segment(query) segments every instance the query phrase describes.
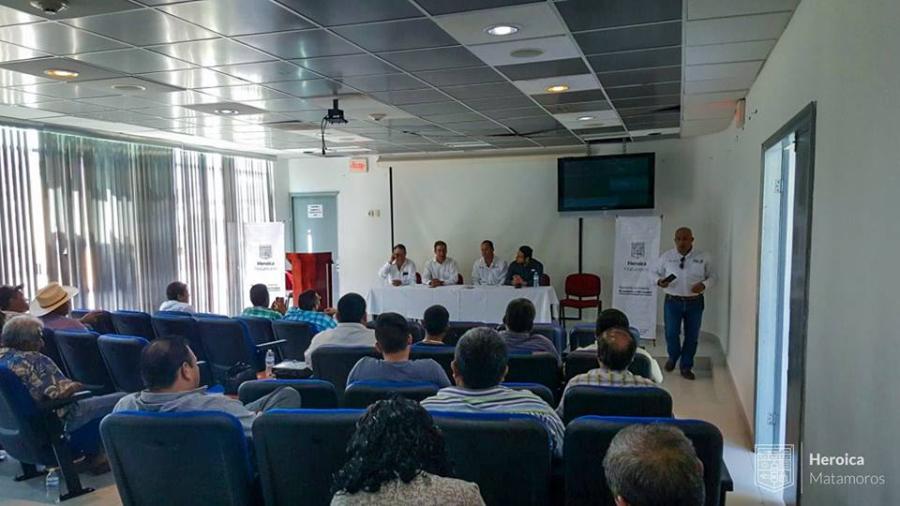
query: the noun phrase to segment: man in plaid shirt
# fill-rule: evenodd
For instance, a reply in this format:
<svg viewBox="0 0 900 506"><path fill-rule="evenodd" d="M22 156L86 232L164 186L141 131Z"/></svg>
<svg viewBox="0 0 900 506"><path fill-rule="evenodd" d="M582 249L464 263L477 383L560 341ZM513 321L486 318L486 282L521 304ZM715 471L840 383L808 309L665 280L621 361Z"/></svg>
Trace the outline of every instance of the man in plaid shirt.
<svg viewBox="0 0 900 506"><path fill-rule="evenodd" d="M253 307L249 307L243 310L242 316L262 318L273 320L281 320L286 309L282 301L278 300L270 306L269 301L270 297L266 285L262 284L254 284L250 290L250 297Z"/></svg>
<svg viewBox="0 0 900 506"><path fill-rule="evenodd" d="M317 333L337 327L337 323L332 317L335 311L331 308L327 308L322 312L319 311L321 303L321 298L315 290L307 290L298 296L298 306L290 309L285 315L283 319L286 321L295 321L307 323L313 327L314 333Z"/></svg>

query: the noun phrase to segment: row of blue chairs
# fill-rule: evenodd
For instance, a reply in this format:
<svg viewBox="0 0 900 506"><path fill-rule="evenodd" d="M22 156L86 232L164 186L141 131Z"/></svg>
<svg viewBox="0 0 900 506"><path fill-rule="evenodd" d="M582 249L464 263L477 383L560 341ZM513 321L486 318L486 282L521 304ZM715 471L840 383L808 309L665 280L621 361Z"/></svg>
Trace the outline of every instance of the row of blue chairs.
<svg viewBox="0 0 900 506"><path fill-rule="evenodd" d="M363 410L300 410L275 410L263 414L254 422L252 443L247 441L237 420L223 413L202 412L181 414L116 413L103 419L101 431L123 503L127 506L201 504L250 505L261 495L265 505L328 505L331 499L332 476L346 461L345 449ZM434 412L432 417L443 432L455 477L478 484L486 505L542 505L563 502L568 505L613 505L613 499L604 479L603 458L614 435L628 424L665 423L679 427L693 443L704 468L707 506L725 505L725 493L734 487L722 458L723 443L720 431L708 422L665 418L581 417L567 424L563 462L554 462L550 452L547 432L537 419L527 415L499 414L470 414ZM258 487L254 469L258 472Z"/></svg>

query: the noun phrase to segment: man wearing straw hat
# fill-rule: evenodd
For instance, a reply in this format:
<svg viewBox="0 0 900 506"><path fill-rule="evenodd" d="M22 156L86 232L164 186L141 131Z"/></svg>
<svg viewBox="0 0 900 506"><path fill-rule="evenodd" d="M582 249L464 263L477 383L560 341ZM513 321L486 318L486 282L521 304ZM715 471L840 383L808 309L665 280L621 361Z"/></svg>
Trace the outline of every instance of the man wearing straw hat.
<svg viewBox="0 0 900 506"><path fill-rule="evenodd" d="M38 317L43 321L45 328L56 330L88 330L85 324L90 325L99 312L92 312L88 314L80 321L69 316L72 298L80 292L75 287L63 286L56 282L52 282L39 290L29 306L29 313L33 316Z"/></svg>

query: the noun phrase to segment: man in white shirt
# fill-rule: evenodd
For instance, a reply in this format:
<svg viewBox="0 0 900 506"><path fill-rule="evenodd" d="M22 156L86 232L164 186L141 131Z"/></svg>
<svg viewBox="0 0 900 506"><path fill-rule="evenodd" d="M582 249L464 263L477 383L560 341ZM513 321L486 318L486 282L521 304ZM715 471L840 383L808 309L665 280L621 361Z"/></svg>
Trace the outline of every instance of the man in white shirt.
<svg viewBox="0 0 900 506"><path fill-rule="evenodd" d="M378 277L385 280L386 284L396 286L403 286L416 284L416 267L415 263L407 258L407 254L406 247L402 244L398 244L393 248L390 260L379 270Z"/></svg>
<svg viewBox="0 0 900 506"><path fill-rule="evenodd" d="M174 281L167 286L166 292L167 300L160 304L159 311L174 311L191 313L195 312L193 308L189 303L190 295L186 284L179 281Z"/></svg>
<svg viewBox="0 0 900 506"><path fill-rule="evenodd" d="M491 285L495 286L503 284L506 277L508 266L507 262L494 256L494 246L491 240L483 240L480 246L481 252L481 257L474 262L472 273L472 285Z"/></svg>
<svg viewBox="0 0 900 506"><path fill-rule="evenodd" d="M435 242L434 247L435 258L426 262L423 277L423 283L427 284L432 287L458 284L459 270L456 261L447 256L447 244L440 240Z"/></svg>
<svg viewBox="0 0 900 506"><path fill-rule="evenodd" d="M337 311L335 316L338 322L337 327L319 333L314 337L305 353L305 362L309 367L314 369L312 361L312 354L315 349L322 346L344 346L348 347L369 346L374 347L376 342L375 331L366 327L367 317L365 300L361 295L354 293L348 293L341 297L338 302Z"/></svg>
<svg viewBox="0 0 900 506"><path fill-rule="evenodd" d="M712 284L715 278L709 255L693 249L694 238L690 228L682 227L676 231L674 240L676 247L662 254L652 272L656 279L657 285L665 291L664 316L668 358L665 367L666 371L672 371L680 358L681 376L692 381L696 377L692 371L694 356L696 352L704 307L704 293ZM679 337L683 323L684 339L683 345Z"/></svg>

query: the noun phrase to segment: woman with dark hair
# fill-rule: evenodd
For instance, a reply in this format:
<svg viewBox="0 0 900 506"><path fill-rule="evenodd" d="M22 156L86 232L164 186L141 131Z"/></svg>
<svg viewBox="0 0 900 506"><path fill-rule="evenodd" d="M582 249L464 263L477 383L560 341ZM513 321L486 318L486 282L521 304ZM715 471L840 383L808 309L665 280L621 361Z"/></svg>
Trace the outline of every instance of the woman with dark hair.
<svg viewBox="0 0 900 506"><path fill-rule="evenodd" d="M333 487L334 494L331 506L356 505L484 505L478 486L461 480L443 477L451 473L442 435L428 412L416 402L401 397L389 400L377 402L370 407L357 424L357 428L348 445L349 460L335 475Z"/></svg>

